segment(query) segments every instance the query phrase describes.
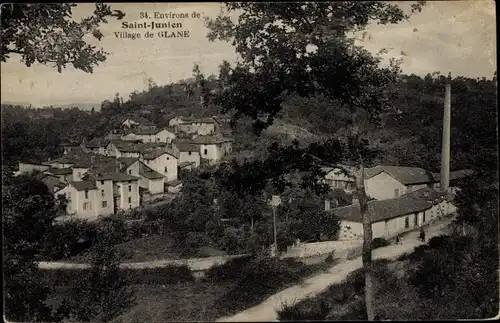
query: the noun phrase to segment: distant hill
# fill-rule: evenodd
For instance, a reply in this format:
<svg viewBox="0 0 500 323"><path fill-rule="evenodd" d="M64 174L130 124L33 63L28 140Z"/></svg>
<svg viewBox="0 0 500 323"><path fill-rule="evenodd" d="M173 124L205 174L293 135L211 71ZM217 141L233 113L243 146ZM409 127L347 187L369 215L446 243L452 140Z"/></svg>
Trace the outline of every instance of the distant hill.
<svg viewBox="0 0 500 323"><path fill-rule="evenodd" d="M79 108L80 110L89 111L94 107L96 112L100 110L101 103L71 103L69 104L53 104L51 105L55 108L67 109L75 107ZM43 105L35 104L28 102L20 102L2 101L1 104L4 105L17 105L25 107L29 107L30 105L34 108L41 108L46 105Z"/></svg>

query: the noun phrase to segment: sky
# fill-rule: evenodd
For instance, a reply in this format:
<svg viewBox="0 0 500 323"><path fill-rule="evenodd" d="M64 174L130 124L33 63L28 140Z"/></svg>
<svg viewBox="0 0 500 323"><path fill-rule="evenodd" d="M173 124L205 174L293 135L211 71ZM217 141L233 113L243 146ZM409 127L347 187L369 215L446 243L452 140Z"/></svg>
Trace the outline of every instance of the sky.
<svg viewBox="0 0 500 323"><path fill-rule="evenodd" d="M88 74L70 67L58 73L56 68L37 64L27 67L14 55L5 63L1 63L1 101L12 103L30 103L34 105L95 104L114 97L117 92L126 99L131 92L146 90L149 77L160 85L191 77L194 63L199 64L201 72L209 75L217 72L219 64L224 60L234 62L237 58L233 47L228 43L220 41L210 42L206 37L208 30L204 25L203 17L215 17L221 10L221 3L111 3L111 8L121 10L127 15L120 21L112 17L100 28L105 37L95 44L109 53L106 61L94 69L94 73ZM387 57L403 58L402 71L408 74L414 73L421 76L437 71L446 76L450 71L454 76L483 77L491 78L496 68L496 26L494 1L428 1L422 12L412 17L410 21L394 25L374 25L367 27L368 36L358 42L374 53L383 48L390 49ZM200 18L170 19L171 22L181 22L184 30L189 30L190 38L120 39L115 36L115 32L123 31L121 22L144 21L138 17L142 11L153 17L154 12L167 13L200 13ZM88 15L93 11L93 4L78 4L73 16L76 20ZM169 20L151 18L150 21L165 22ZM401 7L409 7L409 2L400 2Z"/></svg>

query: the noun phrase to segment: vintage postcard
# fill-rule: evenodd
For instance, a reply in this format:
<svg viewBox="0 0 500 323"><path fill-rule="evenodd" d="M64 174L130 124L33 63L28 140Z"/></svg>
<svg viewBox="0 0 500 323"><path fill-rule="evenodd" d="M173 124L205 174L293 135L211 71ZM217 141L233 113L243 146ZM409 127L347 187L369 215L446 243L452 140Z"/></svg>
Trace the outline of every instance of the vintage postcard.
<svg viewBox="0 0 500 323"><path fill-rule="evenodd" d="M1 108L4 319L10 322L209 322L492 319L499 317L497 64L495 1L398 1L134 3L7 3L1 5Z"/></svg>

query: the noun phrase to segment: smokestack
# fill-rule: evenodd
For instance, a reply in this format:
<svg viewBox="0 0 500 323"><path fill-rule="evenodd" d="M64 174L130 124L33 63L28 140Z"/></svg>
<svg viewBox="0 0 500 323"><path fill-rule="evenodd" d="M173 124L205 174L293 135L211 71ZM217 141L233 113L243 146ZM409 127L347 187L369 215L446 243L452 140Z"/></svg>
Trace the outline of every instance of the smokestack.
<svg viewBox="0 0 500 323"><path fill-rule="evenodd" d="M447 83L445 90L445 98L443 120L442 148L441 157L441 163L440 182L441 190L445 192L448 190L449 184L450 162L450 139L451 117L451 85Z"/></svg>

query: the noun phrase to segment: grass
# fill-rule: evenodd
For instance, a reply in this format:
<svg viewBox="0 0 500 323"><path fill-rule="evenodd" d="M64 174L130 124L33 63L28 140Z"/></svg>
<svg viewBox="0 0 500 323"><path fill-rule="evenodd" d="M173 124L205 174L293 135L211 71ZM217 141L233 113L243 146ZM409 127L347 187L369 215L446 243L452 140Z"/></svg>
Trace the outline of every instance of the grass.
<svg viewBox="0 0 500 323"><path fill-rule="evenodd" d="M116 247L123 253L125 262L140 262L171 259L174 260L187 257L181 257L174 243L173 239L168 236L162 235L151 235L151 236L135 239L120 244ZM227 255L224 251L218 250L214 248L207 247L203 247L196 250L192 255L188 256L194 258L200 257L198 258ZM68 261L75 263L87 263L89 254L87 251L71 259Z"/></svg>

